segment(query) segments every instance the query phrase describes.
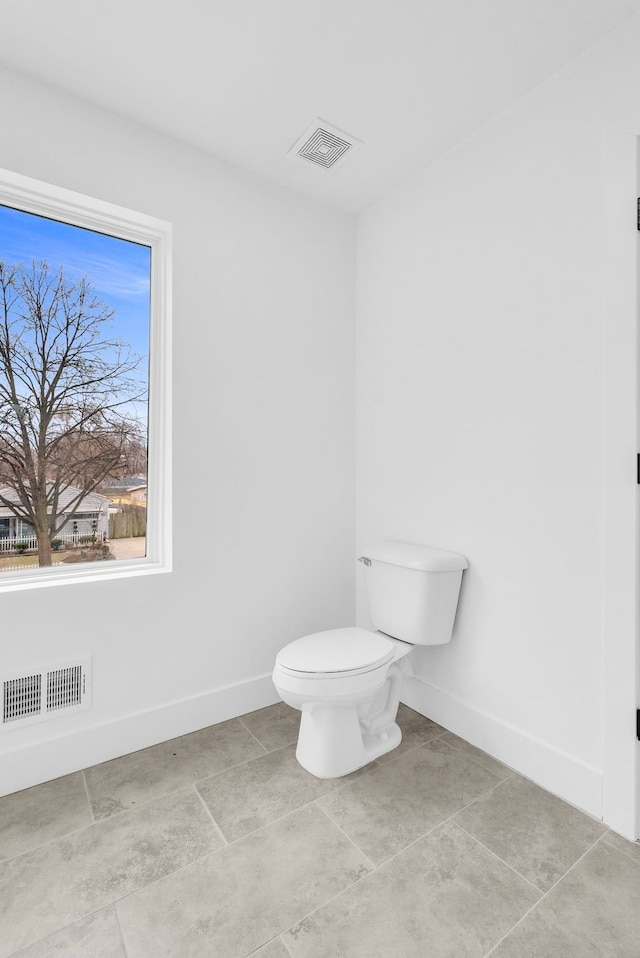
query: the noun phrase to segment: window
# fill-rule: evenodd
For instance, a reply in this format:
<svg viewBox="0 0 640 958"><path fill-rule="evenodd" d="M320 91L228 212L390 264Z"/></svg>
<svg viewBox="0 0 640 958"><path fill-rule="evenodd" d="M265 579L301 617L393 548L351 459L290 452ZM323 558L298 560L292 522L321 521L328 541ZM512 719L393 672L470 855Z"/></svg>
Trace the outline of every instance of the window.
<svg viewBox="0 0 640 958"><path fill-rule="evenodd" d="M46 585L167 571L171 568L170 481L170 225L162 221L5 171L0 171L0 591Z"/></svg>

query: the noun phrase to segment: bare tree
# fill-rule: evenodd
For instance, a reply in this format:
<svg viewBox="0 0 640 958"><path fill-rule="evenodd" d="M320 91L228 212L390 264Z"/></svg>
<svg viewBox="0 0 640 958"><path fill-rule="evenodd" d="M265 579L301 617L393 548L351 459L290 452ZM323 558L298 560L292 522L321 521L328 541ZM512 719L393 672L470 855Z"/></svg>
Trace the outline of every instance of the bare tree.
<svg viewBox="0 0 640 958"><path fill-rule="evenodd" d="M51 565L51 542L65 523L78 513L84 498L106 478L121 474L130 450L138 450L143 439L135 404L145 399L146 388L133 374L141 362L126 343L108 335L114 310L96 297L91 282L85 277L76 281L67 277L62 267L54 273L46 262L32 263L31 267L0 261L0 504L31 525L37 537L39 565ZM58 512L64 493L64 515Z"/></svg>

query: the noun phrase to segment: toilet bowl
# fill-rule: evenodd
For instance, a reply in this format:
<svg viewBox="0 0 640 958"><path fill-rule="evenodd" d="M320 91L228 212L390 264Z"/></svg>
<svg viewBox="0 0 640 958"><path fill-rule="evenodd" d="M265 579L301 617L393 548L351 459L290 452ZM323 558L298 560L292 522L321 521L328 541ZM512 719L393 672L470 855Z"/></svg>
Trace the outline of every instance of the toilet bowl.
<svg viewBox="0 0 640 958"><path fill-rule="evenodd" d="M397 746L401 740L401 732L395 721L400 697L402 673L399 661L412 650L412 646L385 635L354 627L315 633L294 641L278 653L273 673L274 684L283 701L302 712L296 755L300 765L318 778L337 778L354 771Z"/></svg>
<svg viewBox="0 0 640 958"><path fill-rule="evenodd" d="M354 626L314 633L291 642L277 654L272 680L282 700L302 712L296 757L301 766L320 779L345 776L399 746L402 736L396 721L403 677L403 661L416 645L443 644L451 640L463 571L469 563L460 554L418 545L388 541L368 549L360 559L364 565L370 611L376 632Z"/></svg>

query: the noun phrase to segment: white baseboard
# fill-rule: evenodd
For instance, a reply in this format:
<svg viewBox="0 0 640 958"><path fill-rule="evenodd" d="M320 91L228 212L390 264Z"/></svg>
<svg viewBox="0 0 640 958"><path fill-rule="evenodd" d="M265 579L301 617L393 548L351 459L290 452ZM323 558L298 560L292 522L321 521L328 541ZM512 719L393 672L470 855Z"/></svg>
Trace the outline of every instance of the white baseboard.
<svg viewBox="0 0 640 958"><path fill-rule="evenodd" d="M436 722L557 796L600 820L603 814L603 772L499 719L494 716L467 703L448 692L443 691L415 677L406 677L403 683L402 702Z"/></svg>
<svg viewBox="0 0 640 958"><path fill-rule="evenodd" d="M279 698L269 673L244 682L213 690L191 698L169 703L161 707L129 715L107 723L86 727L59 737L43 739L1 755L0 796L27 788L158 743L226 720L275 703ZM84 712L82 717L85 722L91 712Z"/></svg>
<svg viewBox="0 0 640 958"><path fill-rule="evenodd" d="M99 725L89 726L53 739L47 738L1 755L0 795L6 795L158 743L275 703L279 700L269 673L249 680ZM403 702L571 804L602 820L602 771L579 760L477 708L417 678L404 677L402 698Z"/></svg>

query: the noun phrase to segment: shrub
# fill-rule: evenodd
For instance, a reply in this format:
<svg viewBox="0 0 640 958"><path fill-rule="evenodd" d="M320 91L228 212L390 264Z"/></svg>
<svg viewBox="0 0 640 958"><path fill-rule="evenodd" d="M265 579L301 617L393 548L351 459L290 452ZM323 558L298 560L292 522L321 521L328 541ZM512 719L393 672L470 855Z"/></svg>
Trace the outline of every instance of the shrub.
<svg viewBox="0 0 640 958"><path fill-rule="evenodd" d="M29 547L29 543L25 541L19 541L21 542L16 542L15 547L16 551L21 554L24 554Z"/></svg>
<svg viewBox="0 0 640 958"><path fill-rule="evenodd" d="M114 557L111 553L108 545L104 544L89 548L78 549L74 552L68 553L65 560L65 564L96 561L113 559Z"/></svg>
<svg viewBox="0 0 640 958"><path fill-rule="evenodd" d="M59 538L54 538L51 542L51 546L54 551L59 551L63 544L63 540Z"/></svg>

